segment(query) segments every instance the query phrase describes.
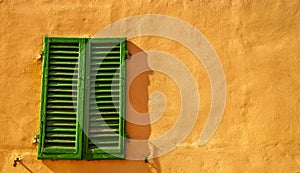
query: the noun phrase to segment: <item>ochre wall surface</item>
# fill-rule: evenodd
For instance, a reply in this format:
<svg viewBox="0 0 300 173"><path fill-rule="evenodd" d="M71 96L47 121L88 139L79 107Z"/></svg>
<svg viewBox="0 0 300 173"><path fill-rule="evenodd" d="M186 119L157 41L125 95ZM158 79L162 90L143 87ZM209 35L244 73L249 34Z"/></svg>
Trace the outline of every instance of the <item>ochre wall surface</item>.
<svg viewBox="0 0 300 173"><path fill-rule="evenodd" d="M300 0L270 0L253 1L225 0L219 1L195 0L171 1L154 0L136 1L104 0L100 1L92 0L0 0L0 118L0 173L23 173L32 172L43 173L120 172L124 173L145 172L172 172L176 173L219 172L300 172ZM201 101L199 115L194 128L184 141L172 151L145 164L144 161L118 160L86 161L66 161L37 160L37 145L32 143L32 139L38 132L42 65L38 57L42 44L43 36L91 37L105 26L124 17L147 13L169 15L188 22L203 33L215 49L223 66L226 78L227 92L224 116L214 136L203 146L198 145L199 137L209 112L211 101L211 91L208 77L203 66L188 49L176 42L168 39L148 36L130 39L143 50L159 50L171 53L184 63L189 69L196 80L198 87L199 92ZM128 123L128 132L131 138L154 138L164 134L175 123L180 111L180 91L172 79L163 73L155 71L140 76L132 83L129 93L131 103L140 112L149 111L148 98L154 90L164 92L167 103L167 107L160 120L149 126L139 126ZM23 156L22 163L13 168L13 161L16 156ZM159 104L155 100L151 100L151 105ZM146 84L143 78L148 78Z"/></svg>

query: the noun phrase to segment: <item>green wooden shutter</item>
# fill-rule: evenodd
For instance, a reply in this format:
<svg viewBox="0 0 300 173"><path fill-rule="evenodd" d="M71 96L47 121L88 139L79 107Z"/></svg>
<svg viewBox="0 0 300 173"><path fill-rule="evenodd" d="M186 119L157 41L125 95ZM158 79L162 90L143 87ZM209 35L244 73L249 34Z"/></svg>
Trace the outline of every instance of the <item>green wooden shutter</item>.
<svg viewBox="0 0 300 173"><path fill-rule="evenodd" d="M85 39L67 38L51 38L45 37L44 41L43 62L42 92L41 101L41 119L38 152L38 158L43 159L82 159L82 133L80 125L82 121L82 107L78 106L83 103L82 93L83 81L83 71L84 53Z"/></svg>
<svg viewBox="0 0 300 173"><path fill-rule="evenodd" d="M124 128L125 110L125 57L127 53L126 48L126 38L111 38L107 39L100 38L90 39L87 45L86 50L87 59L86 60L86 77L85 114L84 118L85 122L84 151L84 159L104 159L123 158L125 157L124 144L124 136L125 132Z"/></svg>

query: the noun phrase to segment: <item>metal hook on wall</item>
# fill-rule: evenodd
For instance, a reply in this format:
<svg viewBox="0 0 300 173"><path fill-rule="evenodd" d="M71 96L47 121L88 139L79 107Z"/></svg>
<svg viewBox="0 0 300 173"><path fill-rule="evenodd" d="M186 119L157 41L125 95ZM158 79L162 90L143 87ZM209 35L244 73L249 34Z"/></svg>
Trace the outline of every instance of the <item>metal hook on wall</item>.
<svg viewBox="0 0 300 173"><path fill-rule="evenodd" d="M13 166L16 167L18 162L19 162L24 158L20 157L16 157L14 160Z"/></svg>

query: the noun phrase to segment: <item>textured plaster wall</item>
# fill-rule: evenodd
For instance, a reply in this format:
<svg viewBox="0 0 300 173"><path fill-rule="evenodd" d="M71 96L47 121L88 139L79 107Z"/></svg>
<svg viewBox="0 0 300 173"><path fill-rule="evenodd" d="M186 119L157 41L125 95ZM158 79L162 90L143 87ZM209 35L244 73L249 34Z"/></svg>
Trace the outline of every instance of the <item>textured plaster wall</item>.
<svg viewBox="0 0 300 173"><path fill-rule="evenodd" d="M148 0L143 1L95 0L76 0L72 1L60 0L0 0L0 132L0 172L6 173L49 172L73 173L88 172L185 172L189 173L198 172L300 172L300 28L300 0L272 0L250 1L227 0L217 1L198 0L170 1ZM41 75L41 61L37 59L42 46L43 35L62 36L91 37L105 26L124 17L148 13L169 15L186 21L201 31L216 49L225 72L227 85L227 101L223 119L213 138L204 146L197 146L199 136L209 112L211 97L211 91L207 75L203 67L189 50L174 41L155 37L143 37L130 40L144 50L156 49L172 53L188 67L197 81L201 102L199 116L193 130L182 144L177 146L175 150L146 164L142 161L42 161L36 159L36 145L32 144L32 138L38 133ZM161 135L172 127L178 116L180 103L180 92L171 78L161 73L155 72L142 75L133 82L129 92L131 101L137 110L144 112L148 110L148 97L153 91L160 90L164 93L168 104L166 110L160 120L150 126L138 126L128 123L128 131L132 138L154 138ZM25 159L16 167L12 166L14 158L19 154ZM153 100L150 105L158 104ZM147 77L148 83L142 81ZM140 94L134 91L140 89Z"/></svg>

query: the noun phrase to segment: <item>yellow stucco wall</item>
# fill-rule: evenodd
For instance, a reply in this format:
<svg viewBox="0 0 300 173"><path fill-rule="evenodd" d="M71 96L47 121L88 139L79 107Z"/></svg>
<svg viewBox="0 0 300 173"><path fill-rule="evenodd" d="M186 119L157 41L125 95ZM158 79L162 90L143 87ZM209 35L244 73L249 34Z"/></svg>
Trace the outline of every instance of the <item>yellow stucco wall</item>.
<svg viewBox="0 0 300 173"><path fill-rule="evenodd" d="M1 78L0 87L0 173L51 172L71 173L82 172L170 172L295 172L300 171L300 46L300 0L247 1L227 0L218 1L196 0L171 1L147 0L143 1L93 0L76 0L72 1L60 0L0 0L0 74ZM33 137L38 133L41 79L41 61L37 59L42 46L43 35L62 36L91 37L106 25L125 17L148 13L169 15L185 21L193 25L205 35L214 47L223 65L227 84L227 101L223 119L213 138L206 145L198 146L199 135L203 127L209 112L211 99L211 91L208 78L203 66L199 63L191 52L176 42L166 39L154 37L144 37L130 40L144 50L156 49L172 53L188 67L197 81L201 102L199 116L194 128L185 141L176 147L173 151L153 160L148 165L141 161L118 160L110 161L41 161L36 158L37 147L32 142ZM140 76L133 84L129 94L133 105L142 112L147 110L147 98L153 91L160 90L165 93L168 104L165 112L160 120L149 127L131 126L128 130L132 138L153 138L161 135L172 127L178 116L180 103L179 91L174 82L167 76L158 72L149 73L149 83L143 95L143 102L134 98L141 97L133 91L145 85L139 81L144 77ZM16 168L12 166L14 158L19 155L25 159Z"/></svg>

